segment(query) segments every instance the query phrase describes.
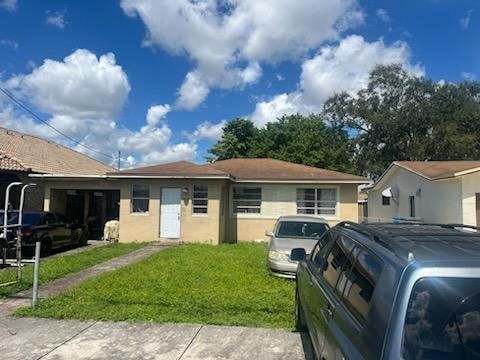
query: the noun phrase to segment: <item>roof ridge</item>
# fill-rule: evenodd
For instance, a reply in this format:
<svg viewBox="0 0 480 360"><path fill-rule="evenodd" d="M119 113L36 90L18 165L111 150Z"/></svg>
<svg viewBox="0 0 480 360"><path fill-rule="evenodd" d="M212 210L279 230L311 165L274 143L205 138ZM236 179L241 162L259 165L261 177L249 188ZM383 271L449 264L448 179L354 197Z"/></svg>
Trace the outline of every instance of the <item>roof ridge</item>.
<svg viewBox="0 0 480 360"><path fill-rule="evenodd" d="M67 146L57 142L56 141L48 140L39 136L33 135L28 133L24 133L19 131L10 129L3 127L0 126L0 130L4 130L8 135L12 135L9 133L15 133L16 136L19 136L23 138L25 136L31 137L31 138L45 142L49 144L53 144L54 146L58 146L63 148L67 150L86 157L96 162L108 167L112 169L114 169L114 167L105 163L104 162L94 158L87 154L82 153Z"/></svg>

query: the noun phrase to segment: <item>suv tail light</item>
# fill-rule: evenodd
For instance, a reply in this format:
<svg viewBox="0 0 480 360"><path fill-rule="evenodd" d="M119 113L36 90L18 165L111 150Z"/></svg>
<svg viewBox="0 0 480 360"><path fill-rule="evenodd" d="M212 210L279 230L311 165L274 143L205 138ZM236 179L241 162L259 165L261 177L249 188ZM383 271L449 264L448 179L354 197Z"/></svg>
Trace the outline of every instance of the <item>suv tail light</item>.
<svg viewBox="0 0 480 360"><path fill-rule="evenodd" d="M22 236L23 236L27 237L32 235L33 234L33 230L31 229L23 229L22 232Z"/></svg>

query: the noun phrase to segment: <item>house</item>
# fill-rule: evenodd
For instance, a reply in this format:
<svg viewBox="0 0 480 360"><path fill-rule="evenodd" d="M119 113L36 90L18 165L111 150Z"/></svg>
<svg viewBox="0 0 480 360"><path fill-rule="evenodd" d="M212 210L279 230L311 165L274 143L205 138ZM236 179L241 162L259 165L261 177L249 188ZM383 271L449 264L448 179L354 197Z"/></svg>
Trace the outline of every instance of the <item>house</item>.
<svg viewBox="0 0 480 360"><path fill-rule="evenodd" d="M29 187L26 192L24 210L41 211L44 207L45 181L40 178L32 179L29 175L40 174L45 177L55 174L59 175L70 176L81 174L83 176L98 176L115 170L113 168L89 157L57 143L4 128L0 128L0 209L3 210L5 199L5 189L11 182L36 183L36 187ZM81 223L86 221L85 217L88 212L97 219L98 227L102 227L101 220L110 216L107 212L107 203L115 202L114 198L108 199L107 194L93 191L84 191L58 200L57 205L62 212L72 217L80 218ZM20 188L16 187L11 190L10 202L14 209L18 208ZM119 198L115 201L118 205Z"/></svg>
<svg viewBox="0 0 480 360"><path fill-rule="evenodd" d="M368 207L369 221L388 220L395 217L414 219L426 222L441 223L461 223L480 227L480 161L399 161L392 163L389 167L373 186L368 189Z"/></svg>
<svg viewBox="0 0 480 360"><path fill-rule="evenodd" d="M272 229L277 218L282 215L309 214L326 218L332 225L343 220L358 221L357 189L359 184L367 183L367 178L271 159L232 159L201 165L183 161L119 171L108 171L103 174L30 174L33 179L43 181L45 185L44 209L63 212L68 198L88 190L97 193L114 192L119 199L119 207L117 216L120 224L120 242L161 240L162 241L199 242L218 244L223 242L252 241L266 238L265 231Z"/></svg>

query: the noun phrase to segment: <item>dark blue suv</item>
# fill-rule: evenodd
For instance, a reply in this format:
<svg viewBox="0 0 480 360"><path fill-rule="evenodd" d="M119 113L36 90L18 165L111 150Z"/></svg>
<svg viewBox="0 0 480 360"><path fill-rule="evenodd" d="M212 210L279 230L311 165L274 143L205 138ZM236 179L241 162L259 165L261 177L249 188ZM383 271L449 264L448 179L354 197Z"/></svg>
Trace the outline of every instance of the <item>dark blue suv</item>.
<svg viewBox="0 0 480 360"><path fill-rule="evenodd" d="M362 225L346 222L339 224L324 234L307 258L303 249L294 249L291 254L292 259L300 261L297 272L296 309L296 324L299 331L308 331L316 356L321 359L480 359L480 234L476 228L458 225L414 224L370 224Z"/></svg>

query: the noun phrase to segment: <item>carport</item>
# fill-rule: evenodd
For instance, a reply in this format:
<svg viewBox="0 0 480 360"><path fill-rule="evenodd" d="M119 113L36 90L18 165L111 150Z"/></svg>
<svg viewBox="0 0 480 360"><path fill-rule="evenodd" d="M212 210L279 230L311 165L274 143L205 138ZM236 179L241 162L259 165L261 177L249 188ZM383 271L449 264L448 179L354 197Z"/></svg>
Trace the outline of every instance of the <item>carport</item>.
<svg viewBox="0 0 480 360"><path fill-rule="evenodd" d="M88 189L61 189L51 188L50 194L49 210L63 214L73 221L84 225L88 227L90 238L95 239L100 239L103 234L103 229L106 222L113 219L119 219L120 194L120 190Z"/></svg>

